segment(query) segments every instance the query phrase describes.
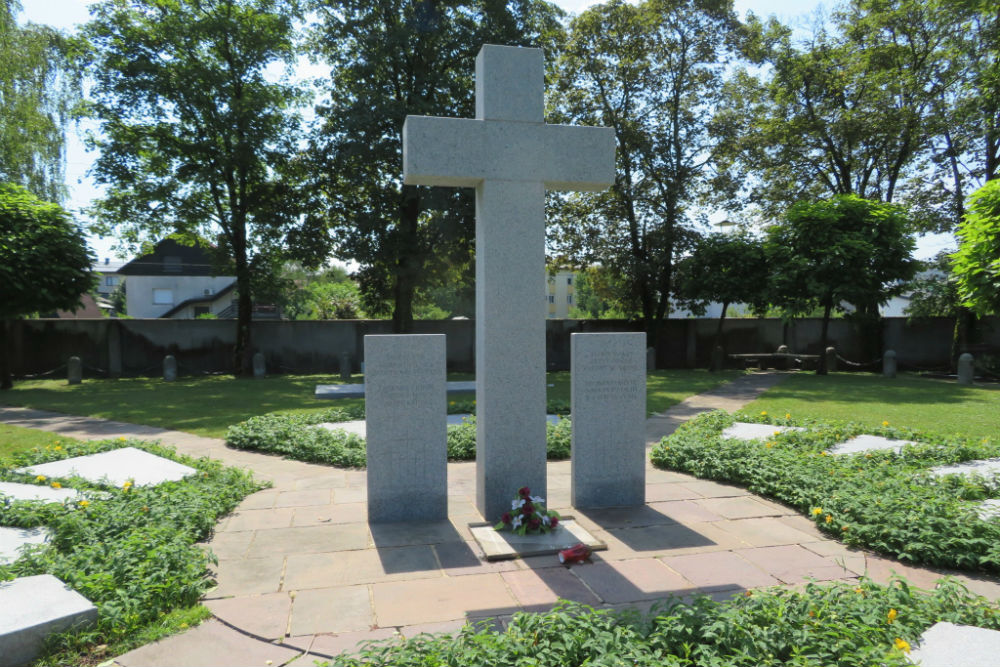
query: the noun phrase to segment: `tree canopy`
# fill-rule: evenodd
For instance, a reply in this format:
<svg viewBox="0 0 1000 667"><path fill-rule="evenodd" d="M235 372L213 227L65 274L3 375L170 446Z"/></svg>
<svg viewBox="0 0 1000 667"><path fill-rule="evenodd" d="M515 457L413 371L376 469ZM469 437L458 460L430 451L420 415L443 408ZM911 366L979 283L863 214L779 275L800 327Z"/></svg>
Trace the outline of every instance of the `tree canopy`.
<svg viewBox="0 0 1000 667"><path fill-rule="evenodd" d="M1000 178L988 182L971 196L968 211L957 233L960 239L958 251L952 256L954 273L957 283L958 293L964 304L980 315L1000 312Z"/></svg>

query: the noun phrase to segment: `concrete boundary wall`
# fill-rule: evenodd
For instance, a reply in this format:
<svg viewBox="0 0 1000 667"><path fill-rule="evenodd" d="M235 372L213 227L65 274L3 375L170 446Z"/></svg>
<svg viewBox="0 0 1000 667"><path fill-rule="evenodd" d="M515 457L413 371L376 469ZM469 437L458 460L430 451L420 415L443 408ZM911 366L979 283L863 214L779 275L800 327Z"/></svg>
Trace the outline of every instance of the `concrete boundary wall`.
<svg viewBox="0 0 1000 667"><path fill-rule="evenodd" d="M9 345L13 371L16 376L43 374L64 365L70 356L80 356L86 377L160 375L164 356L171 353L177 359L180 374L227 372L232 366L235 320L103 319L33 319L12 322ZM349 353L354 372L361 368L364 335L392 333L390 320L330 320L326 321L256 321L252 327L252 347L265 355L268 373L338 373L341 353ZM895 349L900 370L948 368L954 320L940 318L911 323L905 318L886 318L881 327L881 349ZM820 318L804 318L785 324L779 319L727 319L723 331L723 345L727 353L771 352L784 343L795 353L820 354ZM662 322L656 345L657 368L707 368L717 321L708 319L673 319ZM556 320L546 320L547 369L568 371L570 360L570 336L574 333L641 331L641 323L618 320ZM416 321L414 333L442 333L447 335L447 361L449 371L474 371L474 320ZM861 362L872 361L856 324L837 318L830 323L829 340L843 358ZM977 356L984 352L1000 355L1000 318L992 317L980 322L980 341L971 351ZM65 378L65 371L54 373Z"/></svg>

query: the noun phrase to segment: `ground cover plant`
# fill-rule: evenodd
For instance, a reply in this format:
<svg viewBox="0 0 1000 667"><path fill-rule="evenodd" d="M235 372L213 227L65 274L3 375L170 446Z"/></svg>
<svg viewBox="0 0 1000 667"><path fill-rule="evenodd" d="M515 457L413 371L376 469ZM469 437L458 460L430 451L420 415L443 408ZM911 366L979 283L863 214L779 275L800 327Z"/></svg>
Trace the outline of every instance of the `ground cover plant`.
<svg viewBox="0 0 1000 667"><path fill-rule="evenodd" d="M229 426L258 415L275 412L298 413L319 413L334 407L346 410L363 409L364 399L315 399L314 392L316 384L340 384L341 380L327 375L274 375L259 379L237 378L228 375L182 376L170 383L158 378L87 379L80 385L68 385L64 379L22 380L0 397L3 403L179 430L209 437L223 438ZM705 391L742 375L742 371L711 373L701 370L674 369L654 371L647 374L647 407L650 412L659 412L691 395ZM568 413L570 397L570 375L566 372L547 373L548 404L562 414ZM472 393L448 398L456 403L449 412L474 412ZM474 379L471 374L450 372L447 379L457 381ZM355 374L349 382L362 383L363 377Z"/></svg>
<svg viewBox="0 0 1000 667"><path fill-rule="evenodd" d="M49 545L31 548L15 562L0 566L0 580L47 573L55 576L98 606L98 625L81 633L54 638L43 664L85 664L80 653L94 653L96 645L112 645L104 650L112 655L205 618L207 610L196 605L203 593L214 584L208 567L215 557L195 543L208 539L219 517L231 511L247 495L261 488L247 473L204 458L194 459L176 454L172 449L125 439L84 443L64 440L60 443L14 453L0 470L0 480L74 488L83 491L83 497L63 504L0 500L0 525L26 528L46 525L52 531ZM136 447L196 468L197 474L177 482L166 482L153 487L137 487L127 484L120 488L91 484L81 479L53 479L13 472L18 467L105 451L126 446Z"/></svg>
<svg viewBox="0 0 1000 667"><path fill-rule="evenodd" d="M798 373L772 388L744 409L752 415L764 411L774 415L788 413L803 418L852 421L874 427L880 426L883 421L947 435L1000 439L1000 385L960 386L951 380L924 378L910 374L902 374L893 379L866 373L834 373L822 378L812 374Z"/></svg>
<svg viewBox="0 0 1000 667"><path fill-rule="evenodd" d="M326 422L340 422L364 417L353 410L330 409L321 413L301 414L273 414L254 417L231 427L226 434L226 444L233 448L277 454L296 460L342 467L364 467L366 463L366 440L358 435L341 430L329 430L315 425ZM447 453L449 460L475 460L476 428L475 416L468 416L461 423L447 427ZM547 457L552 460L566 459L570 456L571 434L571 420L563 417L555 423L547 423Z"/></svg>
<svg viewBox="0 0 1000 667"><path fill-rule="evenodd" d="M631 611L597 610L575 603L562 603L547 614L516 613L506 630L496 630L487 625L467 626L456 635L438 634L369 643L353 654L343 654L325 666L435 665L528 666L541 665L656 665L666 667L773 667L788 665L856 667L860 665L903 666L922 631L938 621L1000 629L1000 608L984 598L969 594L959 583L947 579L933 592L919 591L900 579L883 586L863 579L859 583L807 584L803 590L775 588L750 591L719 603L704 595L688 601L673 597L657 603L646 617Z"/></svg>
<svg viewBox="0 0 1000 667"><path fill-rule="evenodd" d="M935 466L1000 456L1000 442L986 438L965 438L935 435L894 425L886 420L877 428L855 423L821 422L793 419L789 413L777 417L769 413L730 415L719 410L693 419L654 447L650 455L654 466L691 473L700 477L738 484L757 494L780 500L815 521L819 529L851 546L864 547L906 562L974 571L1000 572L1000 520L982 520L976 513L976 507L983 499L1000 497L997 481L953 475L938 479L927 472ZM917 442L904 447L901 453L878 451L848 455L829 455L828 450L836 444L863 433ZM777 433L765 441L747 441L721 438L721 432L735 421L805 426L807 431Z"/></svg>

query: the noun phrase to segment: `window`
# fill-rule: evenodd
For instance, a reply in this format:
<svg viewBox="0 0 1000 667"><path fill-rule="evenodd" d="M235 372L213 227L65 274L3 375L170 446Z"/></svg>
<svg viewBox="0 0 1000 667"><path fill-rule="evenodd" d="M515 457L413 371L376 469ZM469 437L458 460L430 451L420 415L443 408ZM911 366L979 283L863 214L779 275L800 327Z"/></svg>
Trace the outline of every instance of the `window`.
<svg viewBox="0 0 1000 667"><path fill-rule="evenodd" d="M572 276L568 276L567 279L567 285L571 285L573 284L572 281L573 280Z"/></svg>
<svg viewBox="0 0 1000 667"><path fill-rule="evenodd" d="M182 269L182 261L180 257L176 256L164 256L163 260L164 270L165 272L176 273L180 273Z"/></svg>
<svg viewBox="0 0 1000 667"><path fill-rule="evenodd" d="M104 280L104 285L110 287L116 287L119 283L119 277L112 275L105 275Z"/></svg>
<svg viewBox="0 0 1000 667"><path fill-rule="evenodd" d="M548 295L547 299L549 303L553 303L555 302L555 298L554 295Z"/></svg>
<svg viewBox="0 0 1000 667"><path fill-rule="evenodd" d="M567 298L567 304L570 304L570 306L573 302L573 297L572 295L568 295Z"/></svg>
<svg viewBox="0 0 1000 667"><path fill-rule="evenodd" d="M174 302L172 289L154 288L153 291L153 305L173 305Z"/></svg>

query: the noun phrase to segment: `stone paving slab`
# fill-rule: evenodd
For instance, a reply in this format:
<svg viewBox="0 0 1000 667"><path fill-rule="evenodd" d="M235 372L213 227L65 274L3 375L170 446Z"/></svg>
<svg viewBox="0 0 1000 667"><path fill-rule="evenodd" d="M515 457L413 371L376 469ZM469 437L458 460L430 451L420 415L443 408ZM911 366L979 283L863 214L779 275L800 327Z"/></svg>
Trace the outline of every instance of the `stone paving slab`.
<svg viewBox="0 0 1000 667"><path fill-rule="evenodd" d="M993 458L991 459L977 460L937 467L931 469L930 474L937 476L942 476L950 474L969 475L976 474L986 478L1000 476L1000 458Z"/></svg>
<svg viewBox="0 0 1000 667"><path fill-rule="evenodd" d="M302 654L301 650L280 646L251 637L225 625L217 620L211 619L185 632L139 648L117 658L115 662L123 667L232 667L238 665L248 667L279 667L287 664Z"/></svg>
<svg viewBox="0 0 1000 667"><path fill-rule="evenodd" d="M923 667L983 667L989 665L997 665L1000 660L1000 631L970 626L958 625L948 622L937 622L921 635L919 643L908 657L910 661Z"/></svg>
<svg viewBox="0 0 1000 667"><path fill-rule="evenodd" d="M979 504L976 508L977 515L984 521L1000 517L1000 499L989 499Z"/></svg>
<svg viewBox="0 0 1000 667"><path fill-rule="evenodd" d="M38 485L8 482L0 482L0 495L10 498L14 501L34 501L62 503L78 496L80 491L67 488L56 488L46 485Z"/></svg>
<svg viewBox="0 0 1000 667"><path fill-rule="evenodd" d="M155 485L167 481L177 481L197 471L193 468L133 447L126 447L90 455L70 458L18 469L17 472L41 475L51 478L63 478L77 476L93 483L104 483L118 487L131 480L137 486Z"/></svg>
<svg viewBox="0 0 1000 667"><path fill-rule="evenodd" d="M43 544L48 541L50 534L47 528L42 527L25 529L25 528L6 527L0 526L0 563L9 563L15 561L19 557L22 546Z"/></svg>
<svg viewBox="0 0 1000 667"><path fill-rule="evenodd" d="M56 577L47 574L20 578L0 583L0 664L5 666L26 664L32 661L41 651L45 638L51 634L92 625L97 619L97 608L80 594L72 590Z"/></svg>
<svg viewBox="0 0 1000 667"><path fill-rule="evenodd" d="M889 439L882 436L863 434L831 447L829 453L837 455L843 455L876 451L892 451L898 455L902 450L903 446L918 444L914 441Z"/></svg>
<svg viewBox="0 0 1000 667"><path fill-rule="evenodd" d="M741 422L736 422L722 431L721 437L725 438L745 440L766 440L782 433L792 431L804 431L804 427L798 427Z"/></svg>

